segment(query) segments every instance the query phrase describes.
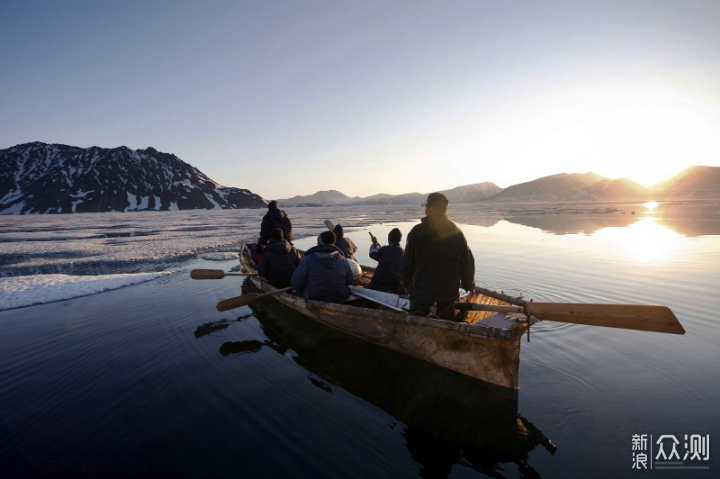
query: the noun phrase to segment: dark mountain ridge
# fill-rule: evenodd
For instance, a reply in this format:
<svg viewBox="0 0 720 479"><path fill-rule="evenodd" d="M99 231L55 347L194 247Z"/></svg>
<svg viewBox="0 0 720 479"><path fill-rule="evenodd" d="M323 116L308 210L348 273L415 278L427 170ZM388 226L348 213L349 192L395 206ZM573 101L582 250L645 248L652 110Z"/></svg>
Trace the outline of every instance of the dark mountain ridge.
<svg viewBox="0 0 720 479"><path fill-rule="evenodd" d="M264 199L248 190L220 185L174 155L157 151L153 148L133 150L124 146L110 149L97 147L83 148L57 144L35 142L19 145L0 151L0 214L60 213L158 210L259 208L267 204Z"/></svg>

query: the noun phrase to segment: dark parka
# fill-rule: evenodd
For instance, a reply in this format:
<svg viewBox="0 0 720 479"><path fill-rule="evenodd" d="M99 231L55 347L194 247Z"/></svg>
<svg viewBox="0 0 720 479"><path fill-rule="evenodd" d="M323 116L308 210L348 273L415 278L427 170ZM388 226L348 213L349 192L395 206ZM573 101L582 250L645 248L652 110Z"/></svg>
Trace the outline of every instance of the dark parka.
<svg viewBox="0 0 720 479"><path fill-rule="evenodd" d="M414 300L428 306L436 301L447 303L457 300L459 294L458 289L461 284L464 289L471 290L474 284L474 260L461 230L444 215L431 215L423 218L420 224L413 227L408 235L402 268L402 279L411 296L411 304Z"/></svg>
<svg viewBox="0 0 720 479"><path fill-rule="evenodd" d="M279 288L283 288L291 285L291 278L300 260L299 253L287 240L274 240L264 248L258 267L258 273L267 279L270 284Z"/></svg>
<svg viewBox="0 0 720 479"><path fill-rule="evenodd" d="M307 299L332 302L342 302L348 298L351 292L348 286L353 284L353 272L342 253L335 245L320 245L307 250L292 277L292 287L303 294Z"/></svg>
<svg viewBox="0 0 720 479"><path fill-rule="evenodd" d="M278 228L282 230L286 240L291 241L293 240L292 233L292 225L290 220L283 210L275 208L269 210L263 217L261 225L260 238L258 244L263 245L268 244L270 237L270 233L273 229Z"/></svg>
<svg viewBox="0 0 720 479"><path fill-rule="evenodd" d="M400 286L401 280L401 270L403 258L403 249L398 243L393 243L378 248L376 244L372 246L368 255L379 263L375 271L368 287L375 290L390 292L396 292Z"/></svg>

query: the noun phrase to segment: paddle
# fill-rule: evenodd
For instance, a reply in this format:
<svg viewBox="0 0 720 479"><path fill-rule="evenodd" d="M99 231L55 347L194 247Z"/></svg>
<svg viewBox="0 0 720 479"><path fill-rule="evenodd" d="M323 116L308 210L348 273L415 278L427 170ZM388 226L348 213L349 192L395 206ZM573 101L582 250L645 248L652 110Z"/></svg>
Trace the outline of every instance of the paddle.
<svg viewBox="0 0 720 479"><path fill-rule="evenodd" d="M274 291L260 294L258 293L251 293L219 301L216 307L218 311L222 312L226 311L250 304L262 298L274 295L291 290L293 287L287 287Z"/></svg>
<svg viewBox="0 0 720 479"><path fill-rule="evenodd" d="M222 270L206 269L193 269L190 274L192 279L202 280L205 279L221 279L227 276L255 276L258 274L252 273L228 273Z"/></svg>
<svg viewBox="0 0 720 479"><path fill-rule="evenodd" d="M334 229L334 225L331 220L324 220L324 224L325 224L329 231L333 231Z"/></svg>
<svg viewBox="0 0 720 479"><path fill-rule="evenodd" d="M543 303L524 300L481 288L475 288L477 292L518 305L518 306L491 305L471 303L454 303L457 308L463 310L479 310L503 312L514 312L532 315L541 320L571 323L625 329L649 331L673 334L684 334L685 330L670 309L664 306L646 305L611 304L559 303Z"/></svg>

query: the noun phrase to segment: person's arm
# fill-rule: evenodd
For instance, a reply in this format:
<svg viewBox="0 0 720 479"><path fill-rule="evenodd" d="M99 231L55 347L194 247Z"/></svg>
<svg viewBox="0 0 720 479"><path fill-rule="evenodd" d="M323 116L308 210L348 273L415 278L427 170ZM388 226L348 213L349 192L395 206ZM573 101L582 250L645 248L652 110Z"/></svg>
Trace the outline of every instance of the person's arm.
<svg viewBox="0 0 720 479"><path fill-rule="evenodd" d="M291 279L291 284L293 288L297 291L302 291L306 287L308 275L309 273L307 265L307 260L303 259L305 260L301 260L298 266L294 272Z"/></svg>
<svg viewBox="0 0 720 479"><path fill-rule="evenodd" d="M379 261L379 257L380 257L378 253L381 248L381 247L378 243L374 243L370 245L369 255L371 259L373 259L377 261Z"/></svg>
<svg viewBox="0 0 720 479"><path fill-rule="evenodd" d="M473 292L475 284L474 282L475 270L475 264L473 255L462 232L460 232L461 246L462 249L461 254L461 286L467 291Z"/></svg>
<svg viewBox="0 0 720 479"><path fill-rule="evenodd" d="M415 242L415 238L413 234L414 228L407 237L405 249L403 257L401 272L402 281L406 288L410 289L415 269L415 251L416 247Z"/></svg>
<svg viewBox="0 0 720 479"><path fill-rule="evenodd" d="M257 270L259 275L266 278L270 271L270 265L267 259L267 255L265 252L261 255L261 259L258 265L258 266Z"/></svg>

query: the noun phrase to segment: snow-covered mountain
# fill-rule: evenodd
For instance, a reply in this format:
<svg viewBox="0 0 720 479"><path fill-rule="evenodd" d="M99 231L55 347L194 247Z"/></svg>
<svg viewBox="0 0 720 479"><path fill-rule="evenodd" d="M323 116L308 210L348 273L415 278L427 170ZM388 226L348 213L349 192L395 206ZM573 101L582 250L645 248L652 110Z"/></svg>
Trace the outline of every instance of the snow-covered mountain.
<svg viewBox="0 0 720 479"><path fill-rule="evenodd" d="M264 199L248 190L221 186L198 170L172 154L160 152L152 148L133 150L123 146L111 149L95 147L85 148L36 142L0 150L0 214L59 213L161 210L258 208L268 204Z"/></svg>

